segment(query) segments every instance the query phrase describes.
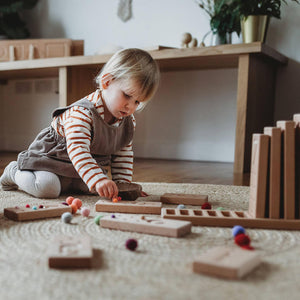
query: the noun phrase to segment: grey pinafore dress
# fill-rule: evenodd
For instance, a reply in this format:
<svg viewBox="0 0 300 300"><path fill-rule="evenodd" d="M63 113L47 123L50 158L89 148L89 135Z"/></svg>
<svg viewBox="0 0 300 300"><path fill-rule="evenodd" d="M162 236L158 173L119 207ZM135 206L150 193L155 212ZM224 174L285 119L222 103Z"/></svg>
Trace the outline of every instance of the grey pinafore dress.
<svg viewBox="0 0 300 300"><path fill-rule="evenodd" d="M66 143L66 139L58 134L51 125L40 132L28 149L20 153L18 157L18 170L44 171L48 171L64 177L75 178L80 178L68 156ZM92 130L92 139L90 149L92 155L100 167L110 165L111 159L111 155L117 152L122 148L128 145L133 138L134 128L131 116L126 117L121 121L120 126L116 127L107 124L99 114L93 104L85 98L84 98L67 107L59 108L54 111L52 116L54 117L59 115L72 106L82 106L86 108L91 112L93 121Z"/></svg>

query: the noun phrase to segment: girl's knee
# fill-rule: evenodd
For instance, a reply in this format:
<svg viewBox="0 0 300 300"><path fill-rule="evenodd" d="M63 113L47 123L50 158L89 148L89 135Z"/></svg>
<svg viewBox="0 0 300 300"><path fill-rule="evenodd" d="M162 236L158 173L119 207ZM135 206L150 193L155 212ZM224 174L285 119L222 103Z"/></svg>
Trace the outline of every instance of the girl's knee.
<svg viewBox="0 0 300 300"><path fill-rule="evenodd" d="M61 185L58 176L55 174L48 172L38 171L40 172L34 172L39 174L36 174L36 178L35 187L36 193L35 197L42 198L58 198L61 192Z"/></svg>

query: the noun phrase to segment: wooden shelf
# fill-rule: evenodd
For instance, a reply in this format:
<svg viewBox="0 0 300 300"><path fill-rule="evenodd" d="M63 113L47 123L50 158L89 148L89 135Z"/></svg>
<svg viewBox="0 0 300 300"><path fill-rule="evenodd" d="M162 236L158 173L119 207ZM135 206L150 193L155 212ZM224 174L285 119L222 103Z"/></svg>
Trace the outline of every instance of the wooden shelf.
<svg viewBox="0 0 300 300"><path fill-rule="evenodd" d="M238 68L237 88L237 107L236 128L234 173L240 173L249 172L250 168L251 144L251 137L253 132L261 132L265 126L272 126L273 122L276 74L279 66L287 64L288 58L268 46L259 42L248 44L224 45L200 48L151 50L149 52L158 63L162 72L173 71L219 69ZM59 76L59 99L60 106L68 105L86 95L94 90L94 78L103 65L108 61L111 55L98 55L94 56L76 56L30 60L7 62L0 62L0 83L11 79L52 77Z"/></svg>

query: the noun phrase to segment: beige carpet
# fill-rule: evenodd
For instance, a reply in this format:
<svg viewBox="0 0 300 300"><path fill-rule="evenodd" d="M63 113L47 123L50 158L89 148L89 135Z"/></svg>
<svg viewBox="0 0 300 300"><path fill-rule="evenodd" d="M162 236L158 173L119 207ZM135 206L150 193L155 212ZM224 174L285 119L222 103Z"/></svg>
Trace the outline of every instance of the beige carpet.
<svg viewBox="0 0 300 300"><path fill-rule="evenodd" d="M94 224L93 217L99 214L92 211L90 219L84 219L79 215L72 220L73 224L63 224L59 218L20 223L6 219L3 215L3 208L17 205L34 204L57 201L62 202L65 197L54 200L38 200L19 191L7 192L0 190L0 299L145 299L299 299L300 289L299 285L300 275L300 231L257 230L251 229L247 231L257 252L261 255L263 262L259 268L242 280L229 281L192 273L192 261L198 255L215 246L232 245L231 228L193 227L190 235L178 239L104 229ZM52 237L59 234L72 235L80 235L84 233L91 235L93 242L93 247L102 264L90 270L54 270L48 268L46 250ZM214 208L221 206L229 209L246 210L248 206L249 187L191 184L142 183L144 191L152 195L149 199L158 200L158 195L168 192L208 194ZM137 238L139 245L137 252L128 251L124 245L127 238ZM80 196L85 206L92 208L97 200L97 196Z"/></svg>

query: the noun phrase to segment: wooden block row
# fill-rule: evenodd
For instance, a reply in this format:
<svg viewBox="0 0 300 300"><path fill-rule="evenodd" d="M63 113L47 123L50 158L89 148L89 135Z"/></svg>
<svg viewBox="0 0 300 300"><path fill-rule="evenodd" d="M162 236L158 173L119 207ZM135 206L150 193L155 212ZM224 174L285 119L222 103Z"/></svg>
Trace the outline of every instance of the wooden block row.
<svg viewBox="0 0 300 300"><path fill-rule="evenodd" d="M251 217L247 211L232 211L212 210L190 209L182 209L162 208L162 217L167 219L180 220L190 221L192 225L199 226L203 226L232 227L236 225L240 225L249 228L274 229L300 230L300 220L271 219L265 218L255 218Z"/></svg>
<svg viewBox="0 0 300 300"><path fill-rule="evenodd" d="M56 217L60 217L63 213L68 212L72 213L72 207L61 204L47 204L45 205L41 205L44 207L40 208L37 204L37 209L35 210L31 207L28 208L24 207L15 207L5 208L4 211L4 216L15 221L25 221L39 219Z"/></svg>
<svg viewBox="0 0 300 300"><path fill-rule="evenodd" d="M141 233L156 235L171 237L181 237L186 235L190 233L192 225L190 221L165 220L159 217L134 216L119 214L107 216L100 218L100 226L104 228L108 228L117 230L138 232Z"/></svg>
<svg viewBox="0 0 300 300"><path fill-rule="evenodd" d="M98 212L111 212L126 213L147 214L156 214L160 215L161 213L162 202L156 202L134 201L120 201L115 203L109 200L100 200L96 202L95 206L95 210Z"/></svg>
<svg viewBox="0 0 300 300"><path fill-rule="evenodd" d="M230 279L239 279L243 277L248 274L261 264L261 260L258 254L254 251L244 250L239 247L229 246L224 246L211 249L197 258L193 263L193 271L196 273L202 273L207 275Z"/></svg>
<svg viewBox="0 0 300 300"><path fill-rule="evenodd" d="M183 194L169 193L165 193L160 197L160 201L163 203L168 204L176 204L195 205L201 205L208 201L208 197L207 195L191 194Z"/></svg>

